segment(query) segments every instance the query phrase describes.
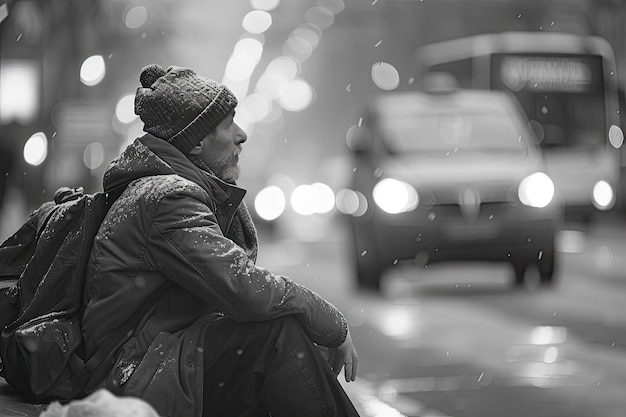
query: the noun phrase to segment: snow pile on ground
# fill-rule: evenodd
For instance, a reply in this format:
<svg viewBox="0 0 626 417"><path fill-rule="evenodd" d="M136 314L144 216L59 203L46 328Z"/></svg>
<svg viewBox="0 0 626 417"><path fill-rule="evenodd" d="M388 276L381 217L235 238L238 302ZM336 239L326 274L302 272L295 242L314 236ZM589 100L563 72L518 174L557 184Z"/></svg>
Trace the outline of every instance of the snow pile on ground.
<svg viewBox="0 0 626 417"><path fill-rule="evenodd" d="M158 413L147 403L141 399L130 397L118 397L103 388L83 399L71 401L69 404L63 405L56 401L51 403L46 410L41 413L39 417L159 417Z"/></svg>

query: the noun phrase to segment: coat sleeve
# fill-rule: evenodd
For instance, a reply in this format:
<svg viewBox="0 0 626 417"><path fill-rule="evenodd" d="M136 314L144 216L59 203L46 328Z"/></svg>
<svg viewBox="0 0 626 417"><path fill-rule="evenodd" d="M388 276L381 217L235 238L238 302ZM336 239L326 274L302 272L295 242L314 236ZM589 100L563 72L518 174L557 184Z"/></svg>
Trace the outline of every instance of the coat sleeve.
<svg viewBox="0 0 626 417"><path fill-rule="evenodd" d="M215 216L206 203L190 193L174 192L166 195L161 199L156 209L152 223L148 247L148 255L157 268L167 277L216 308L236 321L262 321L292 314L297 316L315 343L336 348L346 339L347 322L339 310L316 293L284 276L275 274L254 264L247 256L245 251L222 233Z"/></svg>

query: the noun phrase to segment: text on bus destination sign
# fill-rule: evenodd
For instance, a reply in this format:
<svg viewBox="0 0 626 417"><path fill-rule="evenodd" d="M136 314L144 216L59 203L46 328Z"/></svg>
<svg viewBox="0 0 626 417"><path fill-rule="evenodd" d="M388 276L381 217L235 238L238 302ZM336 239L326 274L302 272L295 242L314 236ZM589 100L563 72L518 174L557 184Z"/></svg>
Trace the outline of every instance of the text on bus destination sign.
<svg viewBox="0 0 626 417"><path fill-rule="evenodd" d="M504 57L500 69L500 76L504 84L513 91L519 91L525 88L534 90L545 91L578 92L585 91L591 82L592 73L588 64L581 59L571 58L541 57Z"/></svg>

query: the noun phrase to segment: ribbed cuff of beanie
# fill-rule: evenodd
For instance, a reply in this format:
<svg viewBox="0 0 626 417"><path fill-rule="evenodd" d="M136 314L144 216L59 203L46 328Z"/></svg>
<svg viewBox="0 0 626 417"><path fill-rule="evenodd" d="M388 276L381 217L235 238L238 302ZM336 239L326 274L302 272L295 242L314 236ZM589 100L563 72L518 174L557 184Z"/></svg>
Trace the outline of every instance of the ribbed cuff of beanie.
<svg viewBox="0 0 626 417"><path fill-rule="evenodd" d="M220 122L234 110L237 105L237 99L227 87L223 87L208 106L193 120L179 132L171 137L168 141L182 152L186 154L197 145L210 133L215 129Z"/></svg>

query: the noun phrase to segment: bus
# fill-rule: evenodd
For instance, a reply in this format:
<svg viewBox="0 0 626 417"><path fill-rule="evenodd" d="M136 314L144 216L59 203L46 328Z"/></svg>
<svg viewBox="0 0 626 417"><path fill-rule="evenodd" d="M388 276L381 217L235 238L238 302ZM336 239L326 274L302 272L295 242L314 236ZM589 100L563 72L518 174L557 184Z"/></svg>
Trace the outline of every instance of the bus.
<svg viewBox="0 0 626 417"><path fill-rule="evenodd" d="M547 170L555 185L556 192L564 208L566 219L589 221L596 212L609 210L623 205L624 191L622 146L624 139L620 123L619 99L615 57L611 45L602 37L551 32L503 32L476 35L428 44L418 48L414 56L417 78L434 71L452 74L461 88L508 90L518 99L539 139L546 161Z"/></svg>

